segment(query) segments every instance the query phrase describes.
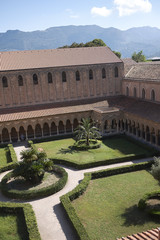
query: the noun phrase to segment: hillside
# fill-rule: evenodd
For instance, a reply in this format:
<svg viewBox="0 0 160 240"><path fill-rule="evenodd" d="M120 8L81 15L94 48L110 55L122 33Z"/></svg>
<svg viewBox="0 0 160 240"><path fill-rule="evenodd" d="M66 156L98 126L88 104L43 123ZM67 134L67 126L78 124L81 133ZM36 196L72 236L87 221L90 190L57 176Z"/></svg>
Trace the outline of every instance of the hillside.
<svg viewBox="0 0 160 240"><path fill-rule="evenodd" d="M84 43L92 40L96 38L102 39L112 50L119 51L122 53L122 57L130 57L134 51L138 51L143 50L143 52L147 57L160 56L160 44L159 46L160 38L160 29L151 27L144 27L132 28L124 31L114 28L103 28L96 25L86 25L84 26L69 26L55 27L49 28L43 31L24 32L17 30L9 30L4 33L0 33L0 51L24 50L43 49L47 49L56 48L60 47L64 45L69 45L75 42L79 43L82 42Z"/></svg>

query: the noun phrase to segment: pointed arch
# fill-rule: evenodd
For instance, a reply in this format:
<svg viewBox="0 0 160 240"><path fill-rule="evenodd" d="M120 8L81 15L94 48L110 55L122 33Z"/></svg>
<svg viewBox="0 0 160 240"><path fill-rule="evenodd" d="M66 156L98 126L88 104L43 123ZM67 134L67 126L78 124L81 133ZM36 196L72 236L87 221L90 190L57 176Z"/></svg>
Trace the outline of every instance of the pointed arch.
<svg viewBox="0 0 160 240"><path fill-rule="evenodd" d="M153 101L157 100L155 98L155 92L153 88L151 91L151 100Z"/></svg>
<svg viewBox="0 0 160 240"><path fill-rule="evenodd" d="M74 130L78 127L79 123L77 119L75 118L73 122L73 128Z"/></svg>
<svg viewBox="0 0 160 240"><path fill-rule="evenodd" d="M9 142L10 141L8 129L7 128L3 128L2 131L2 141L5 142Z"/></svg>
<svg viewBox="0 0 160 240"><path fill-rule="evenodd" d="M34 138L34 131L31 125L30 124L27 128L27 135L28 139Z"/></svg>
<svg viewBox="0 0 160 240"><path fill-rule="evenodd" d="M72 125L69 119L66 121L66 131L67 133L72 132Z"/></svg>
<svg viewBox="0 0 160 240"><path fill-rule="evenodd" d="M137 95L137 90L135 86L134 89L133 95L136 99Z"/></svg>
<svg viewBox="0 0 160 240"><path fill-rule="evenodd" d="M45 136L49 136L50 134L49 126L48 123L45 122L43 125L43 135Z"/></svg>
<svg viewBox="0 0 160 240"><path fill-rule="evenodd" d="M40 124L36 124L35 129L35 137L42 137L42 130Z"/></svg>
<svg viewBox="0 0 160 240"><path fill-rule="evenodd" d="M53 123L52 121L51 126L51 135L56 135L57 133L57 127L54 121Z"/></svg>
<svg viewBox="0 0 160 240"><path fill-rule="evenodd" d="M15 128L13 127L12 126L11 133L11 138L12 142L17 142L18 140L18 134Z"/></svg>
<svg viewBox="0 0 160 240"><path fill-rule="evenodd" d="M8 86L8 80L6 76L3 76L2 78L2 82L3 88L9 87Z"/></svg>
<svg viewBox="0 0 160 240"><path fill-rule="evenodd" d="M59 128L59 133L62 134L64 133L64 125L62 121L59 121L58 130Z"/></svg>
<svg viewBox="0 0 160 240"><path fill-rule="evenodd" d="M19 131L19 139L22 141L26 139L26 131L25 131L23 126L20 126Z"/></svg>

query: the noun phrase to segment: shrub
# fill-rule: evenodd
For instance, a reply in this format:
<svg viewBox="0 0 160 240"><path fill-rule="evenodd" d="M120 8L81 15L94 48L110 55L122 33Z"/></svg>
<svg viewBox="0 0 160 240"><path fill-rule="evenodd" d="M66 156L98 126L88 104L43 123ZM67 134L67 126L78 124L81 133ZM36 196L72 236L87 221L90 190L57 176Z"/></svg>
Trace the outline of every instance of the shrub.
<svg viewBox="0 0 160 240"><path fill-rule="evenodd" d="M156 157L154 159L154 163L151 168L151 173L154 178L160 182L160 158Z"/></svg>

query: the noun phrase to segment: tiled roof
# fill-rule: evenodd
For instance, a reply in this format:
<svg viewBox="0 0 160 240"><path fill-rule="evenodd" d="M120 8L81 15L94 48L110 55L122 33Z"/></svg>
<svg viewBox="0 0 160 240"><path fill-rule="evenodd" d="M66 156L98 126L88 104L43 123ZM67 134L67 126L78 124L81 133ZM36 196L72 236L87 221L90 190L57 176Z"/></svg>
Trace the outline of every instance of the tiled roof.
<svg viewBox="0 0 160 240"><path fill-rule="evenodd" d="M126 58L122 59L122 60L124 64L124 75L126 75L132 67L133 66L137 64L137 62L136 62L131 58Z"/></svg>
<svg viewBox="0 0 160 240"><path fill-rule="evenodd" d="M160 104L151 102L144 101L140 99L129 98L124 96L117 96L113 97L110 97L85 100L68 102L64 103L59 103L47 104L36 106L21 107L17 108L5 109L1 109L0 112L0 122L12 121L19 120L27 119L36 118L47 116L52 116L57 115L77 112L90 111L97 107L107 106L115 108L115 107L123 111L155 122L160 123Z"/></svg>
<svg viewBox="0 0 160 240"><path fill-rule="evenodd" d="M145 64L137 64L133 66L132 67L129 71L125 76L126 79L130 79L131 78L135 80L139 79L146 80L160 80L160 64L152 63L147 63Z"/></svg>
<svg viewBox="0 0 160 240"><path fill-rule="evenodd" d="M144 231L144 232L131 235L127 236L128 237L117 238L117 240L159 240L158 237L158 229L151 229L153 230Z"/></svg>
<svg viewBox="0 0 160 240"><path fill-rule="evenodd" d="M40 68L70 66L82 65L95 64L109 63L122 62L108 47L88 47L83 48L69 48L59 49L43 50L21 51L0 52L0 71L13 70L29 69Z"/></svg>

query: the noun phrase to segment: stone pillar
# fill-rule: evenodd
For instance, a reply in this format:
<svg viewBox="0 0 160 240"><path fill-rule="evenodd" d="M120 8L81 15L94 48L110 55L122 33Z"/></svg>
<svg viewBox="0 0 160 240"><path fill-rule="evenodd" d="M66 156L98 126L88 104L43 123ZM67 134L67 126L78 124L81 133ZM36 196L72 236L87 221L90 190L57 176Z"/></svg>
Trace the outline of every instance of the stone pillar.
<svg viewBox="0 0 160 240"><path fill-rule="evenodd" d="M42 137L44 137L44 134L43 127L41 128L42 132Z"/></svg>
<svg viewBox="0 0 160 240"><path fill-rule="evenodd" d="M66 134L66 125L64 125L64 134Z"/></svg>
<svg viewBox="0 0 160 240"><path fill-rule="evenodd" d="M10 143L12 143L11 134L10 132L9 134L9 139Z"/></svg>
<svg viewBox="0 0 160 240"><path fill-rule="evenodd" d="M59 130L58 126L56 126L57 128L57 135L59 135Z"/></svg>
<svg viewBox="0 0 160 240"><path fill-rule="evenodd" d="M17 132L18 138L18 142L20 142L19 132Z"/></svg>
<svg viewBox="0 0 160 240"><path fill-rule="evenodd" d="M118 134L119 131L119 126L117 122L117 130L116 128Z"/></svg>
<svg viewBox="0 0 160 240"><path fill-rule="evenodd" d="M156 134L155 137L155 143L158 147L158 134Z"/></svg>
<svg viewBox="0 0 160 240"><path fill-rule="evenodd" d="M27 141L28 139L27 130L26 132L25 130L25 137Z"/></svg>
<svg viewBox="0 0 160 240"><path fill-rule="evenodd" d="M49 136L51 136L51 127L49 127Z"/></svg>
<svg viewBox="0 0 160 240"><path fill-rule="evenodd" d="M72 134L74 130L73 128L73 124L71 125L72 129Z"/></svg>

